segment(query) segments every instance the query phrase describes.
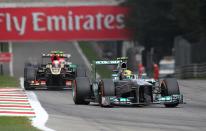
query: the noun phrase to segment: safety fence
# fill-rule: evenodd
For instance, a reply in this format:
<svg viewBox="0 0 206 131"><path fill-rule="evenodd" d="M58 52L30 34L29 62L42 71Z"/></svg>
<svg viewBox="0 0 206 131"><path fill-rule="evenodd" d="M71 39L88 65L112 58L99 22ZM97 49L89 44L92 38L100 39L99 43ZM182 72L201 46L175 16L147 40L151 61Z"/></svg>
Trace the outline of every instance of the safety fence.
<svg viewBox="0 0 206 131"><path fill-rule="evenodd" d="M177 67L175 73L177 78L185 79L194 78L206 78L206 63L202 63L204 64L192 64L179 67Z"/></svg>

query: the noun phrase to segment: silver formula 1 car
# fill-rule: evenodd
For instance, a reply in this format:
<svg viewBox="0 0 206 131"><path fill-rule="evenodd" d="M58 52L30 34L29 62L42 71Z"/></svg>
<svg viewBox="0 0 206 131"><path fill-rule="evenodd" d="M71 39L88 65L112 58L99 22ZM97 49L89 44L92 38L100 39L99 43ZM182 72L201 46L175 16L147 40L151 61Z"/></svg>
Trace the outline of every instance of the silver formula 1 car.
<svg viewBox="0 0 206 131"><path fill-rule="evenodd" d="M153 79L148 79L138 78L137 73L136 75L132 73L128 75L124 72L128 72L127 66L127 62L126 58L120 58L116 60L106 61L93 61L93 77L91 81L88 77L77 77L74 84L72 89L73 91L73 99L75 104L88 104L91 102L96 102L103 107L111 106L116 105L140 105L159 104L163 104L167 107L175 107L182 103L183 103L183 95L180 94L180 92L177 80L174 78L170 78L157 81ZM96 79L96 69L97 65L116 65L117 67L110 79Z"/></svg>

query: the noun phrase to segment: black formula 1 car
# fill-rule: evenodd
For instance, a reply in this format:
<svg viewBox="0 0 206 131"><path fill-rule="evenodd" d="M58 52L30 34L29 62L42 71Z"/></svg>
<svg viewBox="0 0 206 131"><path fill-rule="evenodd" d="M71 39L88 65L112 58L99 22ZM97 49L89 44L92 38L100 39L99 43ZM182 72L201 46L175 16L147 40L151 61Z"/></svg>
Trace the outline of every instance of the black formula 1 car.
<svg viewBox="0 0 206 131"><path fill-rule="evenodd" d="M173 78L164 79L159 81L155 81L154 79L146 79L138 78L138 75L130 74L126 76L122 73L127 70L127 63L126 58L118 58L120 59L109 61L94 61L92 65L93 67L93 78L90 83L89 77L77 77L74 84L72 89L73 91L73 99L75 104L88 104L91 102L96 102L103 107L111 106L116 105L140 105L159 104L163 104L167 107L175 107L182 103L183 103L183 95L180 94L180 92L177 80ZM117 68L112 75L112 79L102 79L98 80L96 77L96 65L117 65Z"/></svg>
<svg viewBox="0 0 206 131"><path fill-rule="evenodd" d="M67 60L69 59L71 55L69 54L65 54L61 51L52 51L51 53L47 54L42 54L42 63L37 65L36 65L29 63L25 64L24 73L24 86L26 90L29 90L34 89L40 87L45 87L49 89L53 88L57 89L67 88L71 87L72 83L72 82L76 77L77 69L77 65L73 64Z"/></svg>

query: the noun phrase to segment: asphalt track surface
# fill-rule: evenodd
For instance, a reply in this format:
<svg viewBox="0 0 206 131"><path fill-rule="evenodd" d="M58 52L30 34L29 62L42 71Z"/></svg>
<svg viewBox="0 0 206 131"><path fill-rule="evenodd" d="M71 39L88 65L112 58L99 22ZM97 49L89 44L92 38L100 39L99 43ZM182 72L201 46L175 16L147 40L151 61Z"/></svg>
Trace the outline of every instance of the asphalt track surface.
<svg viewBox="0 0 206 131"><path fill-rule="evenodd" d="M187 104L180 105L178 108L166 108L162 105L154 105L143 107L125 107L103 108L99 107L97 104L83 105L74 105L72 98L72 94L71 90L52 91L44 90L35 90L34 92L37 96L42 105L45 109L49 115L49 119L46 125L48 127L54 129L58 131L138 131L136 130L146 131L206 131L206 81L202 80L188 80L186 81L179 81L181 91L184 95L185 101ZM58 49L72 54L71 62L83 65L84 63L81 57L74 46L71 42L34 42L30 43L26 42L24 43L14 43L14 71L16 77L19 77L23 75L23 67L25 60L33 58L40 59L40 53L52 50Z"/></svg>

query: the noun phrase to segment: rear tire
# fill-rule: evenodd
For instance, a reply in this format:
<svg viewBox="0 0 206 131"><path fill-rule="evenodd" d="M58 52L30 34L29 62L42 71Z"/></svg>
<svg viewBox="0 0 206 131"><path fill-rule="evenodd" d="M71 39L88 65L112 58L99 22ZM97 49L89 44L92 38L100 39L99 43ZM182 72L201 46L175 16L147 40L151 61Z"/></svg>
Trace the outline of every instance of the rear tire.
<svg viewBox="0 0 206 131"><path fill-rule="evenodd" d="M161 86L161 95L164 96L179 95L180 95L180 92L178 83L176 79L174 78L168 78L164 80L163 79ZM179 103L173 103L169 104L165 104L165 107L174 107L178 106Z"/></svg>
<svg viewBox="0 0 206 131"><path fill-rule="evenodd" d="M25 67L24 70L24 86L25 90L32 90L36 88L32 87L31 87L28 81L36 80L36 69L33 67Z"/></svg>
<svg viewBox="0 0 206 131"><path fill-rule="evenodd" d="M91 102L88 101L85 101L85 99L89 97L91 91L90 88L90 82L88 77L77 77L76 80L73 81L72 94L74 103L77 104L87 105Z"/></svg>
<svg viewBox="0 0 206 131"><path fill-rule="evenodd" d="M26 67L24 70L24 79L27 80L35 80L36 78L36 72L37 70L33 67Z"/></svg>

